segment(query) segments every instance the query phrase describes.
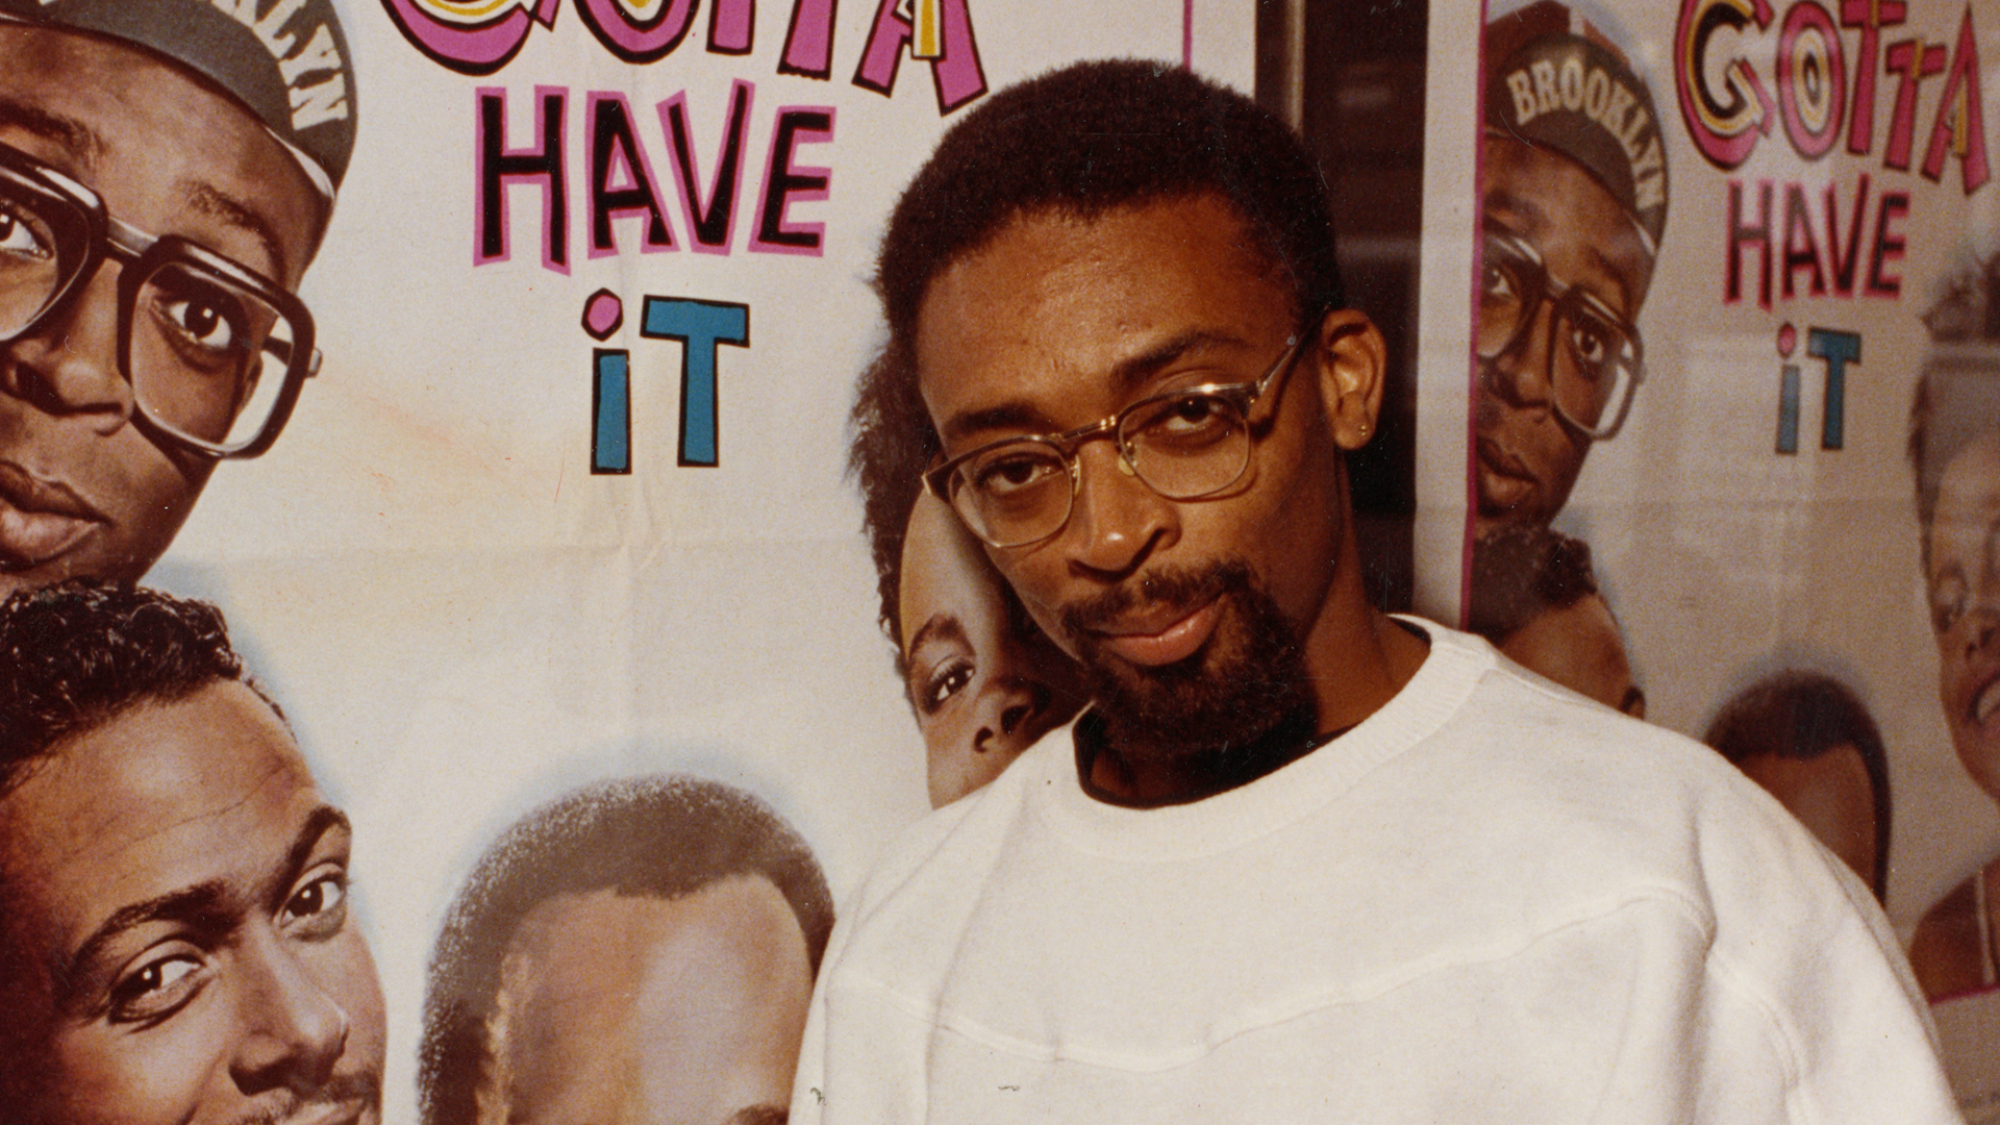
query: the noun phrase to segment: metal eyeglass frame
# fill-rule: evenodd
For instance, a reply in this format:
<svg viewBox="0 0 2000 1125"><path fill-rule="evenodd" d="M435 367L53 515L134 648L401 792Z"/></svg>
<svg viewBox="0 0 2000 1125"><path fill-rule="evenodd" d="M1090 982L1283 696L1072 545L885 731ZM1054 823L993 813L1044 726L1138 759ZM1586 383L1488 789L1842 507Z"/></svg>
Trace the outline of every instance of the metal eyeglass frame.
<svg viewBox="0 0 2000 1125"><path fill-rule="evenodd" d="M922 473L923 488L955 510L969 530L993 547L1005 549L1043 542L1062 532L1074 511L1074 500L1080 490L1081 469L1075 453L1086 442L1107 436L1118 444L1120 469L1168 500L1193 500L1221 493L1240 480L1252 457L1247 450L1242 464L1228 480L1198 492L1176 495L1154 485L1136 465L1133 446L1118 434L1124 420L1145 409L1176 400L1200 397L1219 399L1231 406L1247 429L1251 408L1292 369L1306 342L1316 337L1329 311L1323 309L1312 317L1308 329L1288 339L1285 350L1259 378L1247 382L1199 384L1147 396L1102 419L1060 433L1015 436L988 443L938 464ZM998 541L960 509L949 485L962 464L1004 446L1035 443L1051 446L1070 477L1068 501L1063 514L1050 531L1032 538L1009 542Z"/></svg>
<svg viewBox="0 0 2000 1125"><path fill-rule="evenodd" d="M118 285L118 362L120 375L131 385L132 320L140 286L170 264L185 263L216 276L270 304L296 331L288 348L281 340L266 343L287 362L282 383L264 425L246 441L220 444L182 431L150 414L134 388L133 417L145 430L196 452L219 458L254 458L271 448L294 408L304 380L317 374L322 357L314 345L315 330L309 311L296 295L260 273L178 235L154 236L110 216L102 198L94 191L9 145L0 144L0 181L59 206L36 209L37 217L49 222L56 238L58 260L81 262L56 287L40 309L17 331L0 337L0 345L30 336L73 301L109 256L122 264Z"/></svg>

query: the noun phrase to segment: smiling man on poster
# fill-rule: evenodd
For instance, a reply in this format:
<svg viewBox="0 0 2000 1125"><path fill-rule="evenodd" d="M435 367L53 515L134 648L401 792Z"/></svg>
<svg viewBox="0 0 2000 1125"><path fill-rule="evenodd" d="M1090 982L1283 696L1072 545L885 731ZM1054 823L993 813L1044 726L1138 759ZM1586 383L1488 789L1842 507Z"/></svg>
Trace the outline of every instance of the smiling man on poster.
<svg viewBox="0 0 2000 1125"><path fill-rule="evenodd" d="M136 580L166 551L220 459L260 455L275 441L317 359L311 315L295 293L323 235L354 141L353 92L343 35L330 0L261 4L176 0L0 0L0 594L76 576Z"/></svg>
<svg viewBox="0 0 2000 1125"><path fill-rule="evenodd" d="M1476 638L1370 609L1358 574L1344 460L1374 427L1384 359L1380 335L1342 300L1321 178L1293 134L1245 99L1161 63L1080 64L996 95L955 126L897 204L877 275L906 402L936 427L928 485L951 504L1042 628L1086 668L1095 705L1047 736L983 791L935 813L896 842L835 929L807 1033L791 1120L804 1123L1282 1121L1955 1122L1909 969L1870 894L1750 782L1705 748L1524 677Z"/></svg>

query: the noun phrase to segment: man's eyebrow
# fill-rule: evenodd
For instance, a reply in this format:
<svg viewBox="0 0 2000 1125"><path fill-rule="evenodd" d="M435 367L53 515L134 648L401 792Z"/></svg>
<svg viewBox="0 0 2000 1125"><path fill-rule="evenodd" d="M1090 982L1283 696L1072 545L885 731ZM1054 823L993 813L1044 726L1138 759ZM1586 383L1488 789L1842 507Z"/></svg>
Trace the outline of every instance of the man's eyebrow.
<svg viewBox="0 0 2000 1125"><path fill-rule="evenodd" d="M80 171L94 173L98 159L107 147L103 137L85 121L15 99L0 98L0 127L14 127L51 142L68 152ZM289 262L276 233L276 224L249 202L242 200L203 180L188 180L179 185L194 210L244 230L254 237L267 257L271 279L283 283L290 275Z"/></svg>
<svg viewBox="0 0 2000 1125"><path fill-rule="evenodd" d="M1122 361L1113 368L1111 376L1115 387L1122 393L1132 393L1164 369L1184 359L1191 353L1217 347L1241 345L1246 342L1239 336L1209 329L1194 328L1163 341L1144 352Z"/></svg>
<svg viewBox="0 0 2000 1125"><path fill-rule="evenodd" d="M1634 295L1625 278L1625 267L1605 252L1602 246L1593 240L1584 250L1590 259L1617 290L1621 302L1628 308L1634 304ZM1548 213L1538 200L1501 188L1495 188L1489 197L1488 204L1525 215L1544 228L1551 223ZM1500 226L1531 244L1535 244L1535 239L1503 222ZM1574 285L1575 278L1563 279Z"/></svg>
<svg viewBox="0 0 2000 1125"><path fill-rule="evenodd" d="M276 233L276 224L249 202L231 195L212 184L199 180L186 180L180 184L194 210L247 232L256 239L269 260L268 277L283 286L290 275L289 264Z"/></svg>
<svg viewBox="0 0 2000 1125"><path fill-rule="evenodd" d="M1202 328L1194 328L1160 342L1140 353L1122 360L1111 368L1109 378L1119 396L1129 395L1163 370L1194 352L1214 347L1243 345L1246 340L1231 333ZM1058 433L1059 423L1028 403L1012 402L955 416L942 427L942 436L949 439L1000 429L1018 430L1027 433Z"/></svg>
<svg viewBox="0 0 2000 1125"><path fill-rule="evenodd" d="M193 885L119 908L100 924L67 960L59 977L64 991L58 1006L68 1008L73 1000L70 991L83 981L85 972L103 953L107 947L128 931L155 922L177 922L205 933L220 934L234 925L234 914L227 908L231 895L224 881L214 880Z"/></svg>
<svg viewBox="0 0 2000 1125"><path fill-rule="evenodd" d="M331 806L322 805L312 811L296 836L287 856L285 881L288 885L301 871L310 855L328 833L337 828L352 836L351 822L344 812Z"/></svg>
<svg viewBox="0 0 2000 1125"><path fill-rule="evenodd" d="M230 909L231 895L225 881L212 880L176 890L119 908L94 930L68 959L60 979L66 982L80 982L83 972L121 935L133 929L156 922L176 922L209 934L219 934L236 925L235 913ZM349 820L340 810L322 805L310 814L287 852L284 879L287 889L312 852L329 831L337 827L352 832Z"/></svg>
<svg viewBox="0 0 2000 1125"><path fill-rule="evenodd" d="M1482 207L1482 211L1498 208L1522 214L1540 224L1546 225L1548 221L1547 213L1538 200L1531 196L1522 194L1505 187L1495 186L1489 192ZM1501 225L1517 236L1526 238L1526 234L1503 222Z"/></svg>
<svg viewBox="0 0 2000 1125"><path fill-rule="evenodd" d="M14 127L61 146L85 171L94 169L97 159L106 147L102 136L84 121L71 116L53 113L43 107L11 98L0 98L0 126Z"/></svg>
<svg viewBox="0 0 2000 1125"><path fill-rule="evenodd" d="M769 1105L743 1107L727 1118L723 1125L785 1125L788 1120L788 1107Z"/></svg>
<svg viewBox="0 0 2000 1125"><path fill-rule="evenodd" d="M1012 430L1027 433L1043 433L1056 431L1057 423L1037 408L1025 403L1011 402L957 415L947 421L941 429L941 435L946 441L997 430Z"/></svg>

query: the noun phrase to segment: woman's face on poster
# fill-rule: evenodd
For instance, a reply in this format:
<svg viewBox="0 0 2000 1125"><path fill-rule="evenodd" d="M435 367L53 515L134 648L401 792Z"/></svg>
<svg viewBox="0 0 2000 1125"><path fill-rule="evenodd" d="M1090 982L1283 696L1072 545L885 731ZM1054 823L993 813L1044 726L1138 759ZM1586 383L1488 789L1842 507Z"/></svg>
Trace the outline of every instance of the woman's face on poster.
<svg viewBox="0 0 2000 1125"><path fill-rule="evenodd" d="M907 692L927 747L929 798L939 808L986 785L1045 733L1069 720L1081 706L1071 662L1020 614L1010 613L997 574L972 536L942 502L925 495L913 511L905 542L898 593Z"/></svg>
<svg viewBox="0 0 2000 1125"><path fill-rule="evenodd" d="M1931 529L1928 582L1933 623L1940 659L1939 694L1955 748L1966 770L1985 791L2000 800L2000 431L1990 431L1958 452L1944 468Z"/></svg>

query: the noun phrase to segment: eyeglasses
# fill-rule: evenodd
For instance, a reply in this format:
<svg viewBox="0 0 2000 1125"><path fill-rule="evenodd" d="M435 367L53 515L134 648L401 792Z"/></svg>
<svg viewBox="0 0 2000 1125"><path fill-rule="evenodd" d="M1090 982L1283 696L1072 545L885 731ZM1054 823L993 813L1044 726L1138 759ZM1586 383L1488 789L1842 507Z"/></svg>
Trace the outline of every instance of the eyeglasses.
<svg viewBox="0 0 2000 1125"><path fill-rule="evenodd" d="M1305 333L1288 340L1285 350L1262 376L1252 382L1198 385L1149 396L1101 420L1062 433L1002 439L945 461L923 474L925 488L950 504L973 533L995 548L1019 547L1044 540L1060 532L1070 518L1081 477L1076 451L1086 441L1109 437L1117 444L1120 468L1169 500L1193 500L1221 492L1238 481L1249 464L1252 446L1248 418L1251 407L1291 369L1304 341L1315 336L1322 314Z"/></svg>
<svg viewBox="0 0 2000 1125"><path fill-rule="evenodd" d="M303 380L316 372L319 361L310 314L296 296L257 272L179 236L153 236L111 217L97 193L17 150L0 144L0 345L31 335L78 297L107 256L120 262L117 355L120 372L131 385L137 418L147 427L188 448L217 457L253 457L270 448L293 408Z"/></svg>
<svg viewBox="0 0 2000 1125"><path fill-rule="evenodd" d="M1544 301L1553 305L1549 328L1550 382L1552 404L1564 419L1593 439L1608 439L1618 433L1643 373L1643 346L1638 328L1585 289L1553 282L1537 249L1512 232L1488 230L1484 243L1476 349L1481 360L1492 361L1518 346L1536 320Z"/></svg>

